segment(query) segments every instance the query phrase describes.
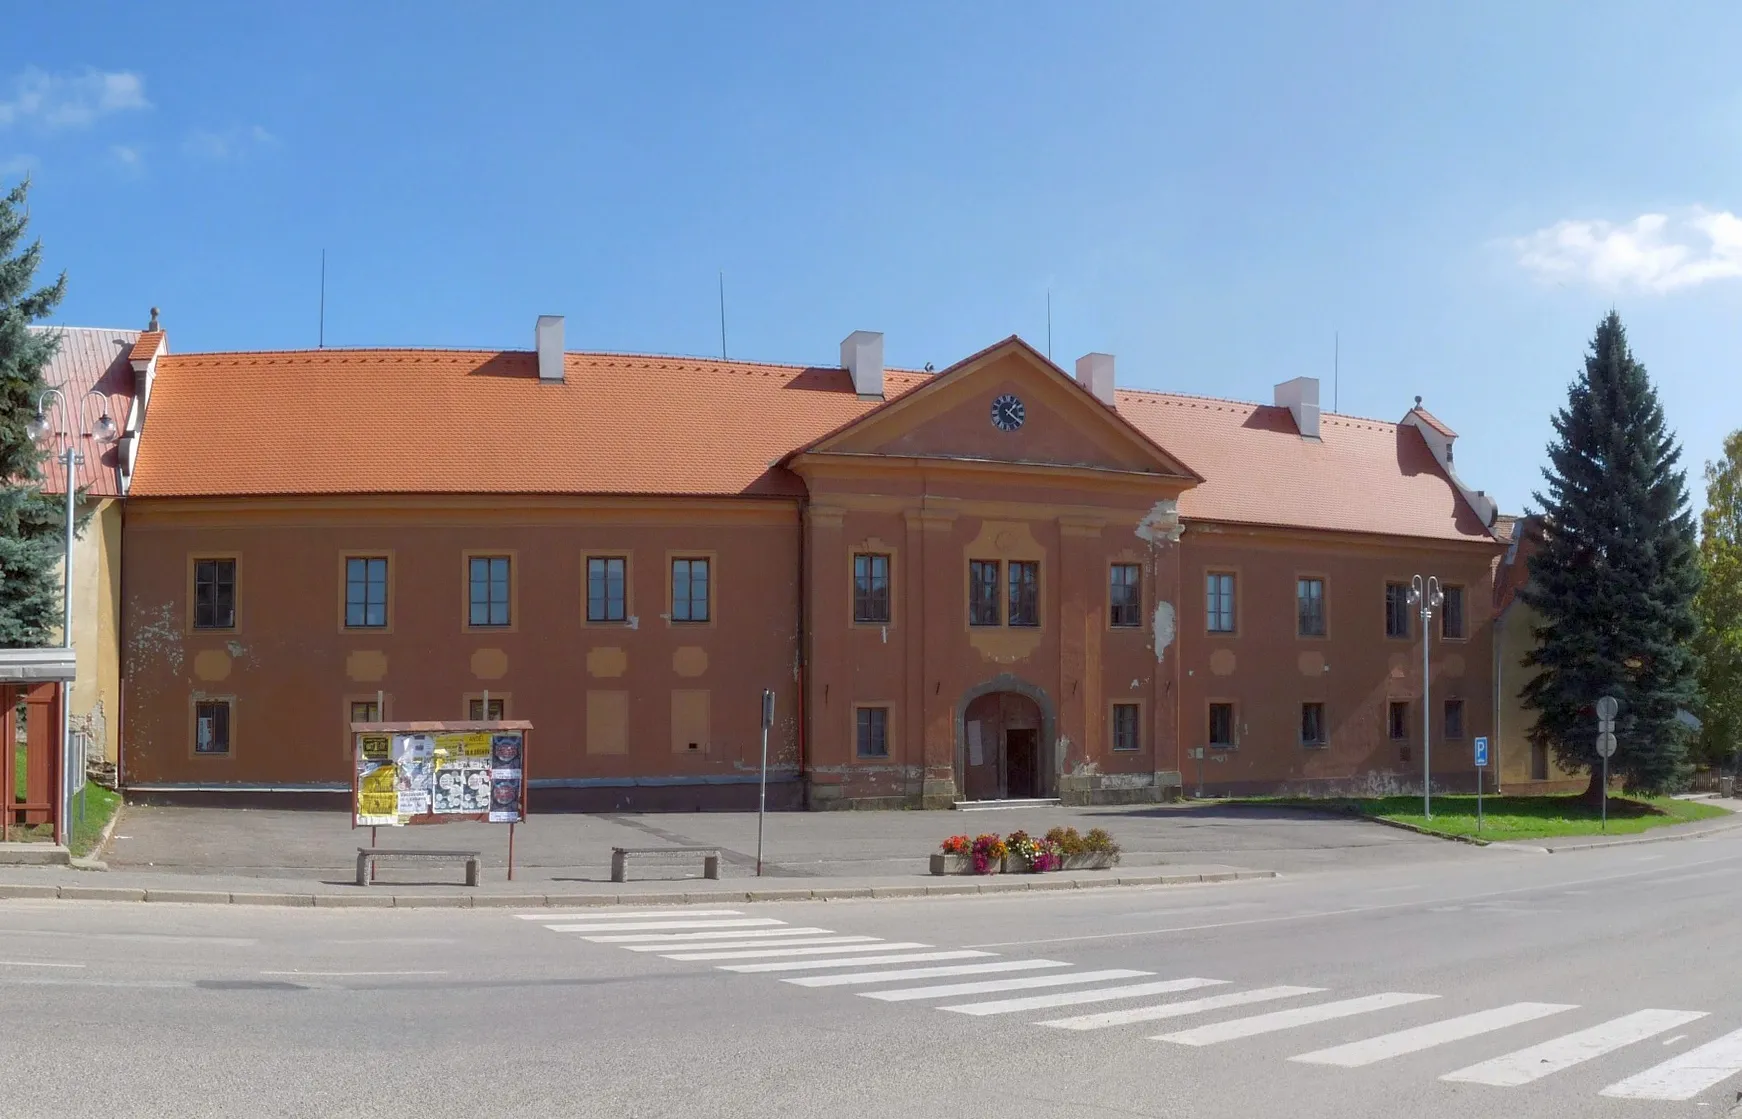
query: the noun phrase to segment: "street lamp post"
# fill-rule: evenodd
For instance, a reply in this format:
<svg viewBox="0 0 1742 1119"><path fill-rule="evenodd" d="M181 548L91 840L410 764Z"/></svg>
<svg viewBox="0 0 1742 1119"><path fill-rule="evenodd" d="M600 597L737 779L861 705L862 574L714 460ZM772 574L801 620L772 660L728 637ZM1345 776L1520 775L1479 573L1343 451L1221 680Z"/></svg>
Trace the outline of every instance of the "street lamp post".
<svg viewBox="0 0 1742 1119"><path fill-rule="evenodd" d="M1424 782L1423 789L1424 817L1431 819L1431 693L1429 655L1430 625L1434 610L1442 605L1444 597L1437 577L1430 575L1425 578L1418 574L1412 577L1409 603L1417 606L1422 630L1422 685L1423 762Z"/></svg>
<svg viewBox="0 0 1742 1119"><path fill-rule="evenodd" d="M78 449L79 432L72 430L55 431L47 405L51 397L58 403L62 419L84 419L84 401L96 396L102 405L99 416L88 434L103 446L113 443L119 433L109 413L107 397L94 389L81 398L76 412L59 388L48 388L39 397L36 414L26 425L27 434L34 440L40 441L53 433L62 444L54 458L64 469L65 493L65 530L63 570L63 648L72 649L74 541L75 537L76 467L84 461ZM70 823L69 807L72 778L70 771L71 721L69 683L62 698L61 754L62 762L62 790L57 811L56 827L63 842L69 841Z"/></svg>

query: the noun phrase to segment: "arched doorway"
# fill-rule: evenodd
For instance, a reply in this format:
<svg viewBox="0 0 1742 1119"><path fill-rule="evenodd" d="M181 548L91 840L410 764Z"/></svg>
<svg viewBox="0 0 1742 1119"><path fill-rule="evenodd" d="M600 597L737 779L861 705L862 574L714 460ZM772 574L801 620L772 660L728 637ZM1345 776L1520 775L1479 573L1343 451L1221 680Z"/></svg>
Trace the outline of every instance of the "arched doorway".
<svg viewBox="0 0 1742 1119"><path fill-rule="evenodd" d="M971 801L986 800L1048 798L1056 795L1056 765L1053 756L1054 720L1050 702L1042 692L1026 684L1000 680L978 688L965 697L957 719L957 786L963 799Z"/></svg>

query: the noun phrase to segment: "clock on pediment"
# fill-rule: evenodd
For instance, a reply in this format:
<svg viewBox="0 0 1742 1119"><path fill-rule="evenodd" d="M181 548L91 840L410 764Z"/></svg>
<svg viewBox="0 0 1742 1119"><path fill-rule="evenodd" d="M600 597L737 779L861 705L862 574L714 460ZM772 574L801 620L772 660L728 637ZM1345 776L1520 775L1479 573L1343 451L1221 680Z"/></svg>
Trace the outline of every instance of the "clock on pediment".
<svg viewBox="0 0 1742 1119"><path fill-rule="evenodd" d="M990 416L992 423L1001 430L1008 432L1014 431L1022 426L1025 418L1025 408L1020 398L1013 394L1006 393L998 397L992 402Z"/></svg>

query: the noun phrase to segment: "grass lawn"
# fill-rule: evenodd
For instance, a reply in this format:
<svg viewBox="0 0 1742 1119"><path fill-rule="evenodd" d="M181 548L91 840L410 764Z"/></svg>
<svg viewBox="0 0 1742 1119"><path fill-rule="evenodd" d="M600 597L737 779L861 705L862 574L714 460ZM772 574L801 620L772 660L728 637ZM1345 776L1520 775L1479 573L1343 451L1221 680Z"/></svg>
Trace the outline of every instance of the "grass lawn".
<svg viewBox="0 0 1742 1119"><path fill-rule="evenodd" d="M1423 817L1421 796L1399 796L1379 798L1242 798L1239 802L1277 806L1294 806L1337 811L1399 822L1441 834L1477 837L1489 840L1516 840L1604 834L1628 835L1658 827L1729 815L1726 810L1706 802L1666 798L1610 797L1607 828L1603 830L1598 809L1576 795L1516 797L1484 796L1482 828L1478 831L1475 795L1444 795L1432 797L1433 819Z"/></svg>
<svg viewBox="0 0 1742 1119"><path fill-rule="evenodd" d="M69 846L74 857L83 857L91 853L109 821L115 814L121 802L121 795L88 781L84 793L84 817L81 824L78 817L78 797L73 802L73 832ZM53 833L52 823L31 826L13 825L9 837L14 841L51 842ZM18 745L15 753L16 777L15 800L25 800L25 746Z"/></svg>

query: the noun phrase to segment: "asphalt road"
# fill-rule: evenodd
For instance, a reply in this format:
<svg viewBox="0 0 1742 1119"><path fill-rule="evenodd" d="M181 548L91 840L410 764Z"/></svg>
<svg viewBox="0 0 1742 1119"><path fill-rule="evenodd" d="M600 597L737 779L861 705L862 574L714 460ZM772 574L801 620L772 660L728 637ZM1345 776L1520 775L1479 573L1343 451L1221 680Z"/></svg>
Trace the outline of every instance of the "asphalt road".
<svg viewBox="0 0 1742 1119"><path fill-rule="evenodd" d="M701 907L520 915L512 910L357 911L52 902L0 902L0 1111L36 1115L411 1115L1064 1117L1165 1116L1641 1117L1730 1114L1742 1089L1742 984L1735 975L1742 834L1560 855L1491 849L1350 870L1306 871L1274 881L1153 890L1117 889L967 898Z"/></svg>

